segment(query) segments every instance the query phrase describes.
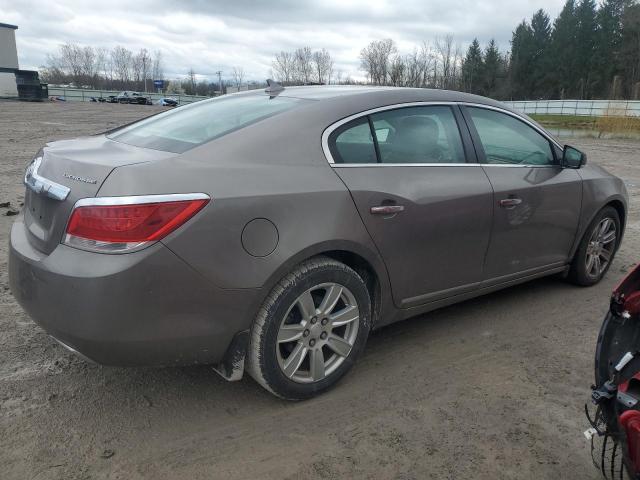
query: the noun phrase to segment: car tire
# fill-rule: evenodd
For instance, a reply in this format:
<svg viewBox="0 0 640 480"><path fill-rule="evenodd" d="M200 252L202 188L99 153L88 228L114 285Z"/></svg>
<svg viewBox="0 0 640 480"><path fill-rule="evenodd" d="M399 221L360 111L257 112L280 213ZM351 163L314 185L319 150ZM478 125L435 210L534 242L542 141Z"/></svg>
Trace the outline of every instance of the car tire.
<svg viewBox="0 0 640 480"><path fill-rule="evenodd" d="M327 257L316 257L302 263L280 281L272 290L259 311L252 327L248 355L248 372L259 384L278 397L289 400L301 400L310 398L331 388L348 372L364 349L371 326L371 299L365 283L359 274L345 264Z"/></svg>
<svg viewBox="0 0 640 480"><path fill-rule="evenodd" d="M597 214L588 227L579 245L569 270L568 279L577 285L586 286L594 285L602 279L610 267L619 246L621 234L621 224L619 215L615 208L607 206Z"/></svg>

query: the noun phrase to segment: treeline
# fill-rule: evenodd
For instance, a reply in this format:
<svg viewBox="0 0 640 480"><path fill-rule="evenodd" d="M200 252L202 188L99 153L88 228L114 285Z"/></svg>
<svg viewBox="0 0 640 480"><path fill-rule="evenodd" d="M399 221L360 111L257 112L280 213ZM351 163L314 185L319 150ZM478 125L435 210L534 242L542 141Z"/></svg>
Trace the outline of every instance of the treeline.
<svg viewBox="0 0 640 480"><path fill-rule="evenodd" d="M240 87L244 81L244 70L240 67L234 67L230 79L218 79L218 81L210 81L198 76L194 69L190 69L184 78L169 80L165 78L162 52L158 50L151 54L145 47L134 53L123 46L117 46L110 50L102 47L82 46L70 43L59 46L58 52L47 55L47 64L39 69L41 81L54 85L71 85L78 88L85 88L115 90L155 91L153 80L164 80L164 92L169 93L208 96L212 96L221 90L225 92L228 86Z"/></svg>
<svg viewBox="0 0 640 480"><path fill-rule="evenodd" d="M522 99L553 98L576 98L581 99L604 98L638 98L640 93L640 5L634 0L605 0L598 6L594 0L569 0L553 23L543 9L536 12L529 22L524 21L518 25L513 33L508 76L511 97Z"/></svg>
<svg viewBox="0 0 640 480"><path fill-rule="evenodd" d="M500 99L551 99L640 98L640 5L637 0L602 0L600 4L593 0L567 0L558 17L553 20L542 8L514 28L510 51L501 51L493 39L483 46L475 39L464 50L451 34L418 44L410 53L401 53L392 39L375 40L362 49L359 56L360 66L369 84L461 90ZM64 44L56 54L48 55L46 66L41 67L41 77L46 82L102 89L153 90L152 79L164 79L162 55L159 50L151 54L145 49L134 52L120 46L110 49ZM278 52L272 62L272 76L285 85L344 83L358 83L336 71L331 54L326 49L314 50L308 46L289 51ZM191 69L182 80L171 80L165 90L171 93L211 95L229 86L240 87L246 84L242 67L233 67L233 73L225 72L227 79L205 80Z"/></svg>
<svg viewBox="0 0 640 480"><path fill-rule="evenodd" d="M282 51L275 55L272 65L272 72L277 80L284 85L296 85L327 84L331 83L333 75L334 62L329 52L325 49L314 51L309 46L305 46L292 51Z"/></svg>
<svg viewBox="0 0 640 480"><path fill-rule="evenodd" d="M501 52L493 39L483 48L476 39L469 45L464 56L451 35L437 39L432 43L425 42L408 54L399 54L395 42L390 39L372 42L360 52L361 69L366 73L368 82L378 85L387 85L455 89L501 99L624 98L640 99L640 5L634 0L605 0L598 6L594 0L568 0L559 15L553 22L544 10L537 11L529 21L523 20L512 33L510 52Z"/></svg>
<svg viewBox="0 0 640 480"><path fill-rule="evenodd" d="M123 46L117 46L112 49L102 47L82 46L71 43L67 43L58 47L58 53L47 54L47 64L40 67L40 76L42 81L53 84L69 84L78 87L85 87L97 89L124 90L153 90L153 79L164 79L162 54L159 50L151 54L144 47L137 52L133 52Z"/></svg>

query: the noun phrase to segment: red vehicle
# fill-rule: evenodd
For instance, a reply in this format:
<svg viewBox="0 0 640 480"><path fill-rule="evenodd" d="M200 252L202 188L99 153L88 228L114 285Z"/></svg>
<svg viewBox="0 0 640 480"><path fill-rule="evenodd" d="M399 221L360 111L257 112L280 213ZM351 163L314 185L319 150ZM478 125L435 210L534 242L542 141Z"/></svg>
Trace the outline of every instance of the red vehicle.
<svg viewBox="0 0 640 480"><path fill-rule="evenodd" d="M623 478L640 479L640 264L619 285L612 294L609 311L603 323L598 339L595 362L595 377L596 383L592 388L592 402L597 409L592 416L587 408L587 415L592 427L584 433L592 442L592 456L595 464L606 478Z"/></svg>

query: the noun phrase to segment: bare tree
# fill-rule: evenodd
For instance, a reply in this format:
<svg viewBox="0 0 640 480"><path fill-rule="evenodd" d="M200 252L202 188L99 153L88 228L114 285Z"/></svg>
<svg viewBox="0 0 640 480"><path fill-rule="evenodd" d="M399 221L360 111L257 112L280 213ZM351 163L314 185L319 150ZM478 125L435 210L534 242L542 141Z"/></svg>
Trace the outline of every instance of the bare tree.
<svg viewBox="0 0 640 480"><path fill-rule="evenodd" d="M393 39L385 39L371 42L368 46L362 49L360 55L361 67L367 74L371 82L376 85L384 85L388 83L389 79L390 60L391 56L397 53L397 48Z"/></svg>
<svg viewBox="0 0 640 480"><path fill-rule="evenodd" d="M70 74L74 84L79 87L82 85L82 79L84 71L83 68L83 48L75 44L67 43L59 46L59 64Z"/></svg>
<svg viewBox="0 0 640 480"><path fill-rule="evenodd" d="M107 48L103 47L98 47L95 51L95 67L96 85L98 82L102 83L101 87L104 87L104 81L107 75L108 71L108 61L109 53Z"/></svg>
<svg viewBox="0 0 640 480"><path fill-rule="evenodd" d="M441 38L437 37L435 42L436 62L434 76L436 87L443 88L455 88L457 80L457 76L461 60L461 51L459 45L454 45L454 38L452 34L448 34Z"/></svg>
<svg viewBox="0 0 640 480"><path fill-rule="evenodd" d="M144 91L147 92L147 80L152 67L152 62L151 57L146 48L142 48L135 57L134 63L136 66L139 77L137 81L142 81L144 85L143 86Z"/></svg>
<svg viewBox="0 0 640 480"><path fill-rule="evenodd" d="M163 68L162 51L156 50L153 57L152 66L152 76L154 80L162 80L164 76Z"/></svg>
<svg viewBox="0 0 640 480"><path fill-rule="evenodd" d="M232 75L234 80L235 86L239 89L241 86L244 79L244 74L245 76L244 69L241 67L233 67L232 71Z"/></svg>
<svg viewBox="0 0 640 480"><path fill-rule="evenodd" d="M405 86L423 88L429 85L428 79L432 69L434 58L429 46L425 41L420 48L414 48L413 52L405 56Z"/></svg>
<svg viewBox="0 0 640 480"><path fill-rule="evenodd" d="M286 84L292 83L295 69L295 59L293 53L282 51L280 53L276 54L272 66L276 79Z"/></svg>
<svg viewBox="0 0 640 480"><path fill-rule="evenodd" d="M91 46L86 46L80 50L79 54L81 65L82 70L83 82L89 84L93 87L95 87L95 78L97 66L96 65L96 54L94 50Z"/></svg>
<svg viewBox="0 0 640 480"><path fill-rule="evenodd" d="M312 62L312 52L310 47L306 46L306 47L299 48L294 52L295 66L295 80L304 84L310 83L313 69Z"/></svg>
<svg viewBox="0 0 640 480"><path fill-rule="evenodd" d="M111 57L113 64L114 71L119 80L124 84L130 83L132 67L132 52L121 46L116 46L111 52Z"/></svg>
<svg viewBox="0 0 640 480"><path fill-rule="evenodd" d="M189 83L190 91L186 94L195 95L196 93L196 74L192 67L190 69L187 74L187 78Z"/></svg>
<svg viewBox="0 0 640 480"><path fill-rule="evenodd" d="M312 59L311 59L314 72L314 81L321 84L329 84L332 76L334 62L329 52L323 48L323 49L312 53Z"/></svg>

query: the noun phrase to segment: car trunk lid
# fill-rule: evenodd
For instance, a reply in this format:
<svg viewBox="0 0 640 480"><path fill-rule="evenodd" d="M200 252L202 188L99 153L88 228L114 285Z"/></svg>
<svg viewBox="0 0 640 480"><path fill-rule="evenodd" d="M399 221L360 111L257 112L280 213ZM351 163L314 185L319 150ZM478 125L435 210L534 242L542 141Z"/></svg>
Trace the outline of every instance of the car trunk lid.
<svg viewBox="0 0 640 480"><path fill-rule="evenodd" d="M110 140L102 135L78 139L59 141L47 145L41 153L37 174L45 183L45 188L27 188L25 197L24 214L25 227L28 231L28 237L33 246L47 255L61 242L70 213L76 201L82 198L95 197L104 181L114 169L121 166L150 161L159 157L163 158L171 154L127 145ZM48 191L48 184L52 182L60 186Z"/></svg>

